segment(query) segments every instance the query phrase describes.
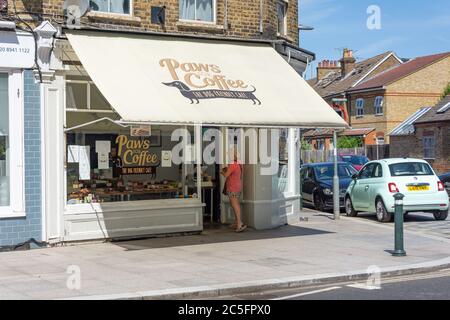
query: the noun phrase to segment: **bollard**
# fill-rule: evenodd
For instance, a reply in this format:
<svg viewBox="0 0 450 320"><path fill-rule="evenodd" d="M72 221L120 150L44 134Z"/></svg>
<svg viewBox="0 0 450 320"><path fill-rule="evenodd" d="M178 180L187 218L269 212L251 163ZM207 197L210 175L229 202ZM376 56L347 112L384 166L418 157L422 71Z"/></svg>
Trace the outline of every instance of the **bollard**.
<svg viewBox="0 0 450 320"><path fill-rule="evenodd" d="M397 193L393 195L395 202L395 214L394 218L395 224L395 249L392 255L395 256L406 256L406 253L404 249L403 225L404 214L403 211L403 201L404 195L401 193Z"/></svg>

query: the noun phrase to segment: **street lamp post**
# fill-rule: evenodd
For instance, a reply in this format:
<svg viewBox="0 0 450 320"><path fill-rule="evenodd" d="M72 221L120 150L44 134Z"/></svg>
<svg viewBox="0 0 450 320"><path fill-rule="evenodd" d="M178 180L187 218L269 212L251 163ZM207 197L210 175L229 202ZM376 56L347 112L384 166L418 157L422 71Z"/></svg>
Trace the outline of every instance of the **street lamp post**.
<svg viewBox="0 0 450 320"><path fill-rule="evenodd" d="M333 132L333 147L334 145L333 152L334 169L333 182L333 205L334 217L337 221L340 217L340 211L339 196L340 194L338 170L337 148L337 132L335 129Z"/></svg>

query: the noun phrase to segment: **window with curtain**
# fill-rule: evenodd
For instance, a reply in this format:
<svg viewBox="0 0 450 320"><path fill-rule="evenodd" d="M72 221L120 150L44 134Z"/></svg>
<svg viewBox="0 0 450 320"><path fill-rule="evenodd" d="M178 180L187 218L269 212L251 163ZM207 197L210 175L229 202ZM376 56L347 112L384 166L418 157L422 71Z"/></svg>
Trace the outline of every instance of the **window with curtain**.
<svg viewBox="0 0 450 320"><path fill-rule="evenodd" d="M215 17L214 13L215 9L215 0L179 0L179 20L187 20L207 22L215 22Z"/></svg>
<svg viewBox="0 0 450 320"><path fill-rule="evenodd" d="M383 113L383 97L381 96L377 96L375 99L374 106L375 110L375 114L378 115L382 115Z"/></svg>
<svg viewBox="0 0 450 320"><path fill-rule="evenodd" d="M129 14L131 13L131 1L133 0L91 0L90 3L91 9L94 11L104 12L108 13Z"/></svg>
<svg viewBox="0 0 450 320"><path fill-rule="evenodd" d="M424 135L423 138L423 149L424 159L434 159L435 157L435 148L436 150L435 136L433 135Z"/></svg>
<svg viewBox="0 0 450 320"><path fill-rule="evenodd" d="M9 153L9 110L8 87L8 74L0 74L0 207L6 206L10 206L10 190Z"/></svg>
<svg viewBox="0 0 450 320"><path fill-rule="evenodd" d="M361 117L364 116L364 99L360 98L356 100L356 115L357 117Z"/></svg>

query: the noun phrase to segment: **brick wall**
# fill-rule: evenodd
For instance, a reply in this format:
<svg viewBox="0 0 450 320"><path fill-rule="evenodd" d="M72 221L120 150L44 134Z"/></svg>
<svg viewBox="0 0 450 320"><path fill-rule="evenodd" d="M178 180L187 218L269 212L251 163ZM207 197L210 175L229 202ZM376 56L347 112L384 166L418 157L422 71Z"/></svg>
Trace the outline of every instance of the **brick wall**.
<svg viewBox="0 0 450 320"><path fill-rule="evenodd" d="M434 133L436 146L434 159L425 159L430 163L438 175L450 171L450 122L443 122L441 123L421 124L414 126L416 127L416 131L414 135L404 136L395 136L391 137L391 157L409 157L423 159L424 157L423 144L423 135L424 131Z"/></svg>
<svg viewBox="0 0 450 320"><path fill-rule="evenodd" d="M373 103L376 95L379 95L382 91L355 94L351 95L351 124L355 127L374 127L378 131L387 134L408 117L420 108L426 106L432 106L436 104L440 98L450 78L450 57L449 57L398 80L386 86L386 90L384 96L383 116L375 116L374 113ZM361 97L365 98L365 116L361 118L356 118L355 101ZM385 136L385 142L389 143L391 137ZM387 65L395 62L390 61Z"/></svg>
<svg viewBox="0 0 450 320"><path fill-rule="evenodd" d="M350 96L351 114L350 112L351 120L351 124L353 128L373 128L376 130L372 132L370 137L366 137L365 142L367 145L376 144L375 136L385 136L385 143L388 143L389 138L384 135L387 131L387 123L386 110L388 107L386 100L383 103L383 115L375 114L375 98L378 96L384 96L384 90L380 90L366 93L351 94ZM364 116L360 117L356 117L356 100L363 97L364 101Z"/></svg>
<svg viewBox="0 0 450 320"><path fill-rule="evenodd" d="M41 239L41 172L41 163L40 148L41 144L40 131L40 92L39 85L35 83L34 74L30 71L26 71L24 76L25 80L24 93L24 139L25 161L25 202L26 218L4 219L0 219L0 246L16 244L27 240L30 238Z"/></svg>
<svg viewBox="0 0 450 320"><path fill-rule="evenodd" d="M263 34L260 33L260 0L228 0L228 26L224 25L226 0L217 0L216 14L216 23L212 25L189 23L183 23L179 21L179 0L133 0L132 6L133 10L133 16L104 15L106 14L90 13L81 21L87 25L104 28L127 30L135 30L194 34L205 34L218 36L259 39L277 39L276 0L262 0L263 6ZM30 11L42 14L44 19L48 19L62 24L63 20L62 0L16 0L17 11ZM298 1L289 1L287 16L287 35L284 39L294 44L298 44ZM150 23L150 11L152 6L162 6L166 5L166 22L164 26ZM9 13L13 12L12 0L9 0Z"/></svg>

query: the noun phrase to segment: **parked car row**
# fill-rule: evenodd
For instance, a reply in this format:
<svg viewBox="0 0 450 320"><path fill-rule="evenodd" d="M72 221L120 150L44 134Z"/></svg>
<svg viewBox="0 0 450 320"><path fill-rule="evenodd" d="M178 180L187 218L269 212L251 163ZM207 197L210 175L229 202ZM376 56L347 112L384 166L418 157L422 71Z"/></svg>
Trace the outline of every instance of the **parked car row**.
<svg viewBox="0 0 450 320"><path fill-rule="evenodd" d="M301 170L302 190L302 197L304 201L313 205L317 210L322 211L333 208L333 186L334 164L331 162L321 163L309 164L302 166ZM344 198L346 190L352 180L352 176L357 173L357 170L351 165L345 162L338 162L338 172L340 187L340 206L344 208Z"/></svg>
<svg viewBox="0 0 450 320"><path fill-rule="evenodd" d="M394 194L400 192L405 195L403 202L405 214L412 212L431 212L436 220L444 220L448 217L450 189L450 173L439 177L435 173L431 167L425 160L417 159L398 158L400 159L386 159L367 162L359 171L347 162L338 162L338 172L340 183L340 206L344 207L348 216L357 216L358 212L375 212L378 220L382 222L392 221L394 212ZM333 208L333 190L332 186L334 167L332 162L303 165L301 170L302 184L302 196L304 201L313 205L317 210L322 211Z"/></svg>

